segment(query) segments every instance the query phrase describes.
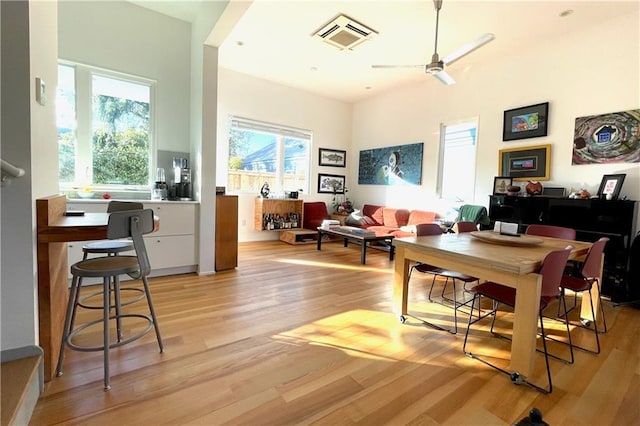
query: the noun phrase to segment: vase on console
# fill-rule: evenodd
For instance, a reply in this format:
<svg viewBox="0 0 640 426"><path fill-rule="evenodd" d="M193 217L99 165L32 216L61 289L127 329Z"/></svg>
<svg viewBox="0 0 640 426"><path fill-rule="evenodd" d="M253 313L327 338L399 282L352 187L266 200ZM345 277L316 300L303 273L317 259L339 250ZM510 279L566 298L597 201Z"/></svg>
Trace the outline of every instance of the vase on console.
<svg viewBox="0 0 640 426"><path fill-rule="evenodd" d="M525 187L527 194L531 196L536 195L540 195L542 192L542 185L540 182L536 181L529 181Z"/></svg>

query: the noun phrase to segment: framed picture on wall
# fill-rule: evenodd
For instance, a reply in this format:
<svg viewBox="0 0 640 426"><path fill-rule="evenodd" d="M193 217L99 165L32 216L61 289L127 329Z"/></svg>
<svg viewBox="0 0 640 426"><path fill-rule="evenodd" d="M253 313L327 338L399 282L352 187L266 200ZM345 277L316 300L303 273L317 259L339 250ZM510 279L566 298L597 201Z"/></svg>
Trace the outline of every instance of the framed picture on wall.
<svg viewBox="0 0 640 426"><path fill-rule="evenodd" d="M345 175L340 175L326 174L318 173L318 193L344 194L345 190Z"/></svg>
<svg viewBox="0 0 640 426"><path fill-rule="evenodd" d="M546 136L547 134L548 112L548 102L527 106L504 111L503 124L503 141L507 141Z"/></svg>
<svg viewBox="0 0 640 426"><path fill-rule="evenodd" d="M550 180L550 157L551 145L540 145L534 146L506 149L499 150L499 175L511 177L516 181L539 180Z"/></svg>
<svg viewBox="0 0 640 426"><path fill-rule="evenodd" d="M346 151L342 150L338 150L322 148L319 148L319 166L342 167L346 167Z"/></svg>

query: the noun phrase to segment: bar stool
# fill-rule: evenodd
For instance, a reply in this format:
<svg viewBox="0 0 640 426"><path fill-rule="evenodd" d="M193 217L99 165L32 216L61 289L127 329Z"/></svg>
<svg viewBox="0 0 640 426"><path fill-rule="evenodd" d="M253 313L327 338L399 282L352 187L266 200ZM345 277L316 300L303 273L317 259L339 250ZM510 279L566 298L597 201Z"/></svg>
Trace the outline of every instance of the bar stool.
<svg viewBox="0 0 640 426"><path fill-rule="evenodd" d="M153 231L154 227L153 209L115 212L110 214L107 229L107 238L111 240L130 237L137 256L126 255L122 256L106 256L79 261L70 267L73 278L69 294L62 339L56 373L59 377L62 373L62 367L65 346L77 351L104 351L104 391L110 390L109 350L137 340L154 328L160 351L163 352L163 344L149 289L147 277L151 269L142 235ZM89 322L74 329L75 318L74 314L79 301L81 281L82 277L103 277L103 317ZM144 287L143 292L148 304L149 314L129 313L125 314L121 312L119 276L126 274L135 279L141 279ZM116 320L116 329L120 331L122 318L139 318L147 321L147 328L133 335L124 338L119 331L115 342L110 341L109 324L110 320ZM100 323L103 327L103 343L98 346L83 346L73 343L73 337L87 328ZM111 285L112 281L115 307L115 313L111 316Z"/></svg>
<svg viewBox="0 0 640 426"><path fill-rule="evenodd" d="M118 254L134 250L133 243L129 240L106 240L104 241L97 241L84 244L82 248L83 254L82 261L87 260L89 254L97 254L109 256L117 256ZM110 201L107 208L107 213L111 213L119 211L140 210L144 208L143 204L140 202ZM103 309L102 305L91 305L85 302L102 294L101 290L80 298L74 309L72 316L72 324L75 318L77 306L87 309ZM120 306L124 306L141 300L144 296L142 290L135 288L128 288L121 288L119 292L140 292L139 296ZM83 285L80 282L79 286Z"/></svg>

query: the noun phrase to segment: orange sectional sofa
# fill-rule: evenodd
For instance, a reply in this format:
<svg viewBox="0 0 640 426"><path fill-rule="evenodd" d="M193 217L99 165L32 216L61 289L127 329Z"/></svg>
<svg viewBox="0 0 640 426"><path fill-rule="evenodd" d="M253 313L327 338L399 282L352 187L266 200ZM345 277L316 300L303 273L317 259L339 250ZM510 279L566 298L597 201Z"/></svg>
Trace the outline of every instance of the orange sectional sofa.
<svg viewBox="0 0 640 426"><path fill-rule="evenodd" d="M378 235L392 234L396 237L403 237L415 235L415 225L422 223L434 223L439 217L438 213L430 211L420 210L412 210L382 206L364 204L359 218L353 215L347 219L347 225L362 227L373 231Z"/></svg>

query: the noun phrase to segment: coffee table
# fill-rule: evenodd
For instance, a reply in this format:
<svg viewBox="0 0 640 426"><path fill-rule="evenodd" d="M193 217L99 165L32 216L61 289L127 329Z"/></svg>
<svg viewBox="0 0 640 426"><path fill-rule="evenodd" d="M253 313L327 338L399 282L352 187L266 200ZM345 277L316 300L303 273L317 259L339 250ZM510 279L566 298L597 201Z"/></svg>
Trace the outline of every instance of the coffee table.
<svg viewBox="0 0 640 426"><path fill-rule="evenodd" d="M321 250L322 239L323 235L337 236L343 239L344 243L344 247L348 247L349 241L359 244L361 247L361 264L366 264L366 249L368 247L389 252L389 259L394 260L395 247L391 244L394 237L392 234L382 235L376 235L360 234L356 233L359 228L340 226L339 227L327 228L318 227L317 250ZM381 246L370 246L371 242L384 242L385 244Z"/></svg>

